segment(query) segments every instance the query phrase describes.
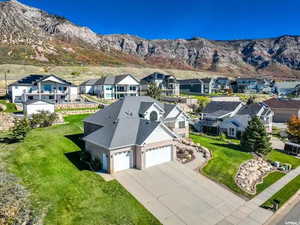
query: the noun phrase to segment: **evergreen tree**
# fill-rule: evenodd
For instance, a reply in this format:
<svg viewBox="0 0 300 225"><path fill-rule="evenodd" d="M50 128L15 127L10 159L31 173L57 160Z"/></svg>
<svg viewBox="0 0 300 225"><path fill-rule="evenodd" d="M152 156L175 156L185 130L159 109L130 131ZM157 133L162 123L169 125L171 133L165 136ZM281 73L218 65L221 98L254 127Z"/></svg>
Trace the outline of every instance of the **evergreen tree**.
<svg viewBox="0 0 300 225"><path fill-rule="evenodd" d="M146 95L151 97L155 99L159 99L161 94L161 90L155 83L151 83L148 88L146 94Z"/></svg>
<svg viewBox="0 0 300 225"><path fill-rule="evenodd" d="M15 120L14 125L11 130L10 139L14 141L22 141L25 137L31 128L30 129L30 124L28 119L24 118L25 119L19 119Z"/></svg>
<svg viewBox="0 0 300 225"><path fill-rule="evenodd" d="M253 117L249 122L248 126L242 136L241 143L241 148L245 151L250 152L254 152L260 154L265 155L271 151L271 147L270 138L266 131L264 124L261 121L258 117Z"/></svg>

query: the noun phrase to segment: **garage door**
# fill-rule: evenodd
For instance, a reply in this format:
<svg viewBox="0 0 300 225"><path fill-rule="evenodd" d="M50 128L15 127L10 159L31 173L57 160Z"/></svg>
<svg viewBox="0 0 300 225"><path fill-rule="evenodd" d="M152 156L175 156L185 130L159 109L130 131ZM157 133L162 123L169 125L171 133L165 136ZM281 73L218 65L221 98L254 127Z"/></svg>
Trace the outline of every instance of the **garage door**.
<svg viewBox="0 0 300 225"><path fill-rule="evenodd" d="M145 166L146 168L163 163L170 161L171 161L172 157L171 158L172 148L171 146L166 146L160 148L149 150L146 152L145 161Z"/></svg>
<svg viewBox="0 0 300 225"><path fill-rule="evenodd" d="M116 153L114 156L114 170L115 172L131 168L133 167L133 156L132 151L128 151L124 152Z"/></svg>

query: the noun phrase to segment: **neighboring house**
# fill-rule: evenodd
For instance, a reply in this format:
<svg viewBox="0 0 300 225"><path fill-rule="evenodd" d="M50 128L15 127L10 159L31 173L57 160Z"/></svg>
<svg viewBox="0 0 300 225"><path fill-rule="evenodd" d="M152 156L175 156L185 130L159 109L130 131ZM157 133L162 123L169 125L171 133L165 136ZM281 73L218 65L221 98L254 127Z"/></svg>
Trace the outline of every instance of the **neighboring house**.
<svg viewBox="0 0 300 225"><path fill-rule="evenodd" d="M297 116L300 118L300 100L293 100L276 98L272 98L265 101L264 100L264 104L268 105L272 110L274 113L273 122L284 123L285 123L290 119L292 115L296 115Z"/></svg>
<svg viewBox="0 0 300 225"><path fill-rule="evenodd" d="M138 96L139 94L140 84L139 80L132 75L130 74L125 74L123 75L111 76L103 77L99 79L88 80L80 85L80 92L83 94L89 94L96 95L102 98L107 99L117 99L122 98L126 96Z"/></svg>
<svg viewBox="0 0 300 225"><path fill-rule="evenodd" d="M262 103L256 103L245 105L241 102L213 101L208 104L206 108L202 111L198 127L201 132L207 133L213 135L218 135L222 132L226 134L230 137L239 138L246 128L248 124L252 117L258 116L264 124L268 132L272 132L272 121L273 113L271 109L266 105Z"/></svg>
<svg viewBox="0 0 300 225"><path fill-rule="evenodd" d="M50 113L54 113L55 109L55 107L53 103L42 100L29 100L23 103L23 112L25 116L30 116L34 114L37 114L43 111L46 112Z"/></svg>
<svg viewBox="0 0 300 225"><path fill-rule="evenodd" d="M175 76L171 75L167 75L155 72L155 73L149 75L141 79L141 90L144 92L146 92L150 84L153 83L158 87L161 89L163 94L168 96L173 95L177 96L180 95L180 91L179 84Z"/></svg>
<svg viewBox="0 0 300 225"><path fill-rule="evenodd" d="M58 77L54 75L29 75L9 85L9 89L8 93L10 98L13 103L22 103L28 100L44 100L49 101L53 103L59 103L75 101L78 97L78 87L69 82Z"/></svg>
<svg viewBox="0 0 300 225"><path fill-rule="evenodd" d="M276 81L274 85L275 93L279 96L287 96L295 93L298 85L300 85L300 80L296 81Z"/></svg>
<svg viewBox="0 0 300 225"><path fill-rule="evenodd" d="M88 80L84 82L79 85L79 92L82 94L87 94L94 95L94 89L95 85L98 80L99 79L90 79L92 80Z"/></svg>
<svg viewBox="0 0 300 225"><path fill-rule="evenodd" d="M223 120L227 117L231 117L235 115L243 106L243 103L238 101L211 101L204 109L201 113L200 116L199 126L199 131L210 134L214 135L218 135L220 132L220 125Z"/></svg>
<svg viewBox="0 0 300 225"><path fill-rule="evenodd" d="M189 118L177 105L161 103L147 96L132 97L128 96L120 100L101 110L84 120L84 132L85 136L83 139L85 143L86 151L89 152L93 160L99 160L99 164L102 170L112 173L130 168L144 169L149 167L176 159L176 152L175 141L180 137L187 137L189 128L188 122Z"/></svg>
<svg viewBox="0 0 300 225"><path fill-rule="evenodd" d="M191 79L179 80L180 89L182 92L189 93L206 94L210 94L214 92L216 87L215 86L215 79L213 78L204 78L202 79Z"/></svg>
<svg viewBox="0 0 300 225"><path fill-rule="evenodd" d="M218 92L227 90L231 88L231 80L230 82L229 78L225 77L217 77L214 82L214 92Z"/></svg>
<svg viewBox="0 0 300 225"><path fill-rule="evenodd" d="M234 87L233 85L234 92L241 93L265 93L269 94L272 93L272 89L273 81L269 79L263 78L237 78Z"/></svg>
<svg viewBox="0 0 300 225"><path fill-rule="evenodd" d="M254 103L252 104L247 104L242 107L234 116L224 119L220 125L220 131L226 134L230 137L235 138L240 138L243 132L244 132L247 127L250 120L255 116L257 116L261 120L265 127L267 132L270 133L272 132L272 127L273 113L271 109L266 105L262 103Z"/></svg>

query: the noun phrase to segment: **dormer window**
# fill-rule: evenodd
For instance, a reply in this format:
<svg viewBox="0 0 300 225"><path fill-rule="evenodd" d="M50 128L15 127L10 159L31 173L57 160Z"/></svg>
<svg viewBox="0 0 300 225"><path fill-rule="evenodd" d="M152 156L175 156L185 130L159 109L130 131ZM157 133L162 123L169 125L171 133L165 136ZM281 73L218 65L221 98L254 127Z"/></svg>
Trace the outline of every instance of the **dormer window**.
<svg viewBox="0 0 300 225"><path fill-rule="evenodd" d="M150 114L150 120L153 121L157 121L158 119L158 113L156 111L152 111Z"/></svg>

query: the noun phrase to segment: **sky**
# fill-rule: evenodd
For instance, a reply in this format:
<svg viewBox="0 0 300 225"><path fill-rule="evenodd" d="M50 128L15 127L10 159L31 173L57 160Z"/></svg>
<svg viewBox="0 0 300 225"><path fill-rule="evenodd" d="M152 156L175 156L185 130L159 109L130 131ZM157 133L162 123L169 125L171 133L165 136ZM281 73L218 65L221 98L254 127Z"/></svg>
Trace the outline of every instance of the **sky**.
<svg viewBox="0 0 300 225"><path fill-rule="evenodd" d="M101 0L18 0L22 3L39 8L51 13L63 16L78 25L87 26L97 33L102 34L130 34L149 39L170 39L200 37L207 38L213 40L227 40L246 39L275 37L288 34L291 35L300 35L300 0L294 0L197 0Z"/></svg>

